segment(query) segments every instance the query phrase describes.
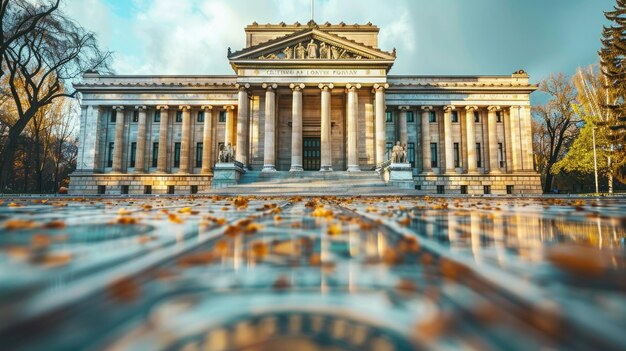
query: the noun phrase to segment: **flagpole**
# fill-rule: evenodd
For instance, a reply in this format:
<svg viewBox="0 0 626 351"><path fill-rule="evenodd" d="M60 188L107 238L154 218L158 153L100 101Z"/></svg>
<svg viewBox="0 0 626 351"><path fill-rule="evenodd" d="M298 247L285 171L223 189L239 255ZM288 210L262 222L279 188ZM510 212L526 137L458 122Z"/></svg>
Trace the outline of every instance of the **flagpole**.
<svg viewBox="0 0 626 351"><path fill-rule="evenodd" d="M314 0L311 0L311 20L314 21Z"/></svg>

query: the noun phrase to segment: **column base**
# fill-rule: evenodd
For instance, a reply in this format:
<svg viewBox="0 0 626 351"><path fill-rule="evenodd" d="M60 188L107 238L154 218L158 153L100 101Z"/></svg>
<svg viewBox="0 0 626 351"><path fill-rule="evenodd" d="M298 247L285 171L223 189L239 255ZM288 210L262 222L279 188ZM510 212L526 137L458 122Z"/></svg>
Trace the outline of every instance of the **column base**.
<svg viewBox="0 0 626 351"><path fill-rule="evenodd" d="M349 165L347 168L347 172L359 172L361 171L358 165Z"/></svg>
<svg viewBox="0 0 626 351"><path fill-rule="evenodd" d="M169 174L169 172L161 170L157 170L153 173L156 174Z"/></svg>
<svg viewBox="0 0 626 351"><path fill-rule="evenodd" d="M436 173L431 169L427 169L429 170L422 170L420 173L420 174L425 175L431 175Z"/></svg>
<svg viewBox="0 0 626 351"><path fill-rule="evenodd" d="M273 165L264 165L264 168L263 166L262 172L276 172L275 166Z"/></svg>
<svg viewBox="0 0 626 351"><path fill-rule="evenodd" d="M321 166L320 170L318 171L323 172L332 172L333 170L331 166Z"/></svg>
<svg viewBox="0 0 626 351"><path fill-rule="evenodd" d="M146 172L142 170L136 170L132 173L137 174L145 174Z"/></svg>
<svg viewBox="0 0 626 351"><path fill-rule="evenodd" d="M446 169L445 171L444 169L444 174L457 174L456 169Z"/></svg>
<svg viewBox="0 0 626 351"><path fill-rule="evenodd" d="M300 172L304 171L302 166L300 165L292 165L289 171L290 172Z"/></svg>

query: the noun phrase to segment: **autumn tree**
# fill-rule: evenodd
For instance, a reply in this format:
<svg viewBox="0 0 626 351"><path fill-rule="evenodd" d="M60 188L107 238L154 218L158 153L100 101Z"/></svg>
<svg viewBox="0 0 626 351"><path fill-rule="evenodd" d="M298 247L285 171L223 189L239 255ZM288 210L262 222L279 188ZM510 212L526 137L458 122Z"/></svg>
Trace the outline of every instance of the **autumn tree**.
<svg viewBox="0 0 626 351"><path fill-rule="evenodd" d="M30 29L6 44L2 53L2 64L7 76L8 91L16 111L14 122L8 125L8 131L0 152L0 191L4 191L7 178L10 173L13 159L18 147L21 134L40 109L60 98L73 98L76 92L68 90L67 83L82 76L83 72L100 69L107 70L111 53L101 51L94 34L86 31L58 10L54 9L39 17L36 22L32 20L26 23L35 23ZM2 4L6 12L17 18L33 16L39 13L40 3L27 0L13 0ZM8 33L17 32L12 28Z"/></svg>
<svg viewBox="0 0 626 351"><path fill-rule="evenodd" d="M615 150L615 161L612 166L615 177L623 183L626 183L626 0L616 0L616 4L613 11L604 12L606 17L611 23L610 27L604 26L602 34L602 47L599 52L601 63L602 71L606 78L606 87L613 89L616 98L606 106L612 111L614 117L609 123L611 142Z"/></svg>
<svg viewBox="0 0 626 351"><path fill-rule="evenodd" d="M572 79L577 90L577 96L574 108L575 113L580 116L584 124L573 144L564 158L555 164L553 171L558 172L576 173L580 175L589 175L594 173L596 165L600 176L606 176L611 191L613 181L611 165L613 153L613 147L608 126L613 119L612 111L608 107L615 99L613 89L605 86L605 77L595 66L591 66L586 69L580 69ZM595 137L595 157L594 161L594 135Z"/></svg>
<svg viewBox="0 0 626 351"><path fill-rule="evenodd" d="M540 83L539 90L549 96L549 100L543 105L533 107L533 112L538 123L535 126L535 132L543 133L545 146L544 151L545 166L543 168L544 172L542 175L544 179L543 189L545 194L551 191L554 176L553 167L565 154L578 133L578 129L577 124L579 120L573 108L576 96L576 90L570 79L561 73L556 75L552 74Z"/></svg>

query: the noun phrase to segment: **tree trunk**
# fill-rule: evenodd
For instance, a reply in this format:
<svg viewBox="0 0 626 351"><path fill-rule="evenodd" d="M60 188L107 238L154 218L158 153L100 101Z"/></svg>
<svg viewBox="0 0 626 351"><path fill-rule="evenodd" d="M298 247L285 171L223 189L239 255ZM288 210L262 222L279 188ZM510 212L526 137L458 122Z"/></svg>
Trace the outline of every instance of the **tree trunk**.
<svg viewBox="0 0 626 351"><path fill-rule="evenodd" d="M543 192L546 194L550 193L551 191L553 179L553 175L548 171L546 174Z"/></svg>
<svg viewBox="0 0 626 351"><path fill-rule="evenodd" d="M0 193L4 193L8 177L13 169L12 164L19 142L19 138L22 132L37 110L41 105L33 105L28 109L24 113L10 129L4 147L0 153Z"/></svg>

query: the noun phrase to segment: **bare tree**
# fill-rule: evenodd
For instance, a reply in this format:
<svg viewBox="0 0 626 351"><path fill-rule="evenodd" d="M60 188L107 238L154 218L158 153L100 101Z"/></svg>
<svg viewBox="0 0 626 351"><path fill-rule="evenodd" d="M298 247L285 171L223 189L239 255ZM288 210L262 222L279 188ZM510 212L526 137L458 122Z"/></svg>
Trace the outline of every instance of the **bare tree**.
<svg viewBox="0 0 626 351"><path fill-rule="evenodd" d="M14 123L10 126L4 145L0 151L0 191L4 191L4 187L11 168L11 162L17 149L20 135L39 109L54 102L57 98L72 97L77 93L67 90L65 83L81 77L84 72L99 69L107 70L111 53L101 51L93 33L88 32L57 10L40 19L31 30L23 34L7 45L2 54L4 67L8 73L8 86L17 117ZM29 9L33 6L29 0L12 0L11 3L19 4L20 8ZM34 14L35 10L30 10L26 12Z"/></svg>
<svg viewBox="0 0 626 351"><path fill-rule="evenodd" d="M553 165L562 158L578 133L578 128L577 124L579 120L573 108L576 97L576 90L570 79L561 73L555 75L551 75L540 83L539 90L549 95L550 99L546 104L533 107L533 111L537 120L541 126L536 126L536 131L545 133L545 148L544 193L550 192L552 188L553 175L552 170Z"/></svg>

